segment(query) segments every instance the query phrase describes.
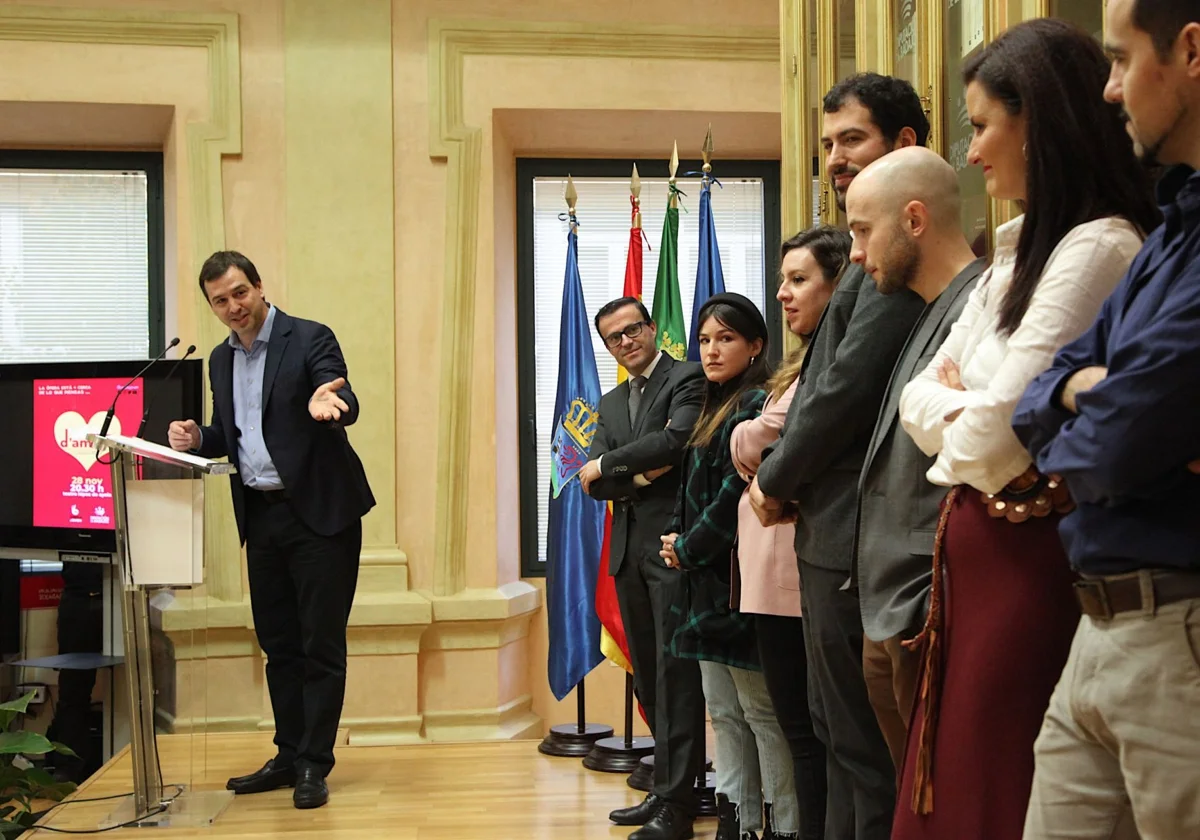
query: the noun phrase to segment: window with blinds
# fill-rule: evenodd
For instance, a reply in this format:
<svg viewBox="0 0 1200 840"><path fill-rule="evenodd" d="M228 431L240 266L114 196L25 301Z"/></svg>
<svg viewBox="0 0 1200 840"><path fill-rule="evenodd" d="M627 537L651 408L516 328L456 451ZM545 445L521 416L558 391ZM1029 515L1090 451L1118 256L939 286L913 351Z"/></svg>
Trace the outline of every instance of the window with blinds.
<svg viewBox="0 0 1200 840"><path fill-rule="evenodd" d="M163 294L162 251L161 156L38 152L24 153L0 152L0 363L117 360L149 358L153 338L161 345ZM121 165L146 161L147 165L136 168Z"/></svg>
<svg viewBox="0 0 1200 840"><path fill-rule="evenodd" d="M532 176L527 185L527 217L518 219L519 236L525 239L520 269L522 290L521 357L523 434L522 439L523 494L522 498L523 564L526 574L536 574L545 561L550 479L550 438L558 376L561 311L568 223L559 216L567 210L563 196L570 170L578 193L577 203L579 268L589 321L606 302L622 296L629 240L631 214L629 176L585 176L560 161L558 173ZM766 234L778 232L778 181L773 182L767 177L724 176L712 189L712 205L726 289L744 294L761 308L769 321L778 319L778 307L773 297L778 237ZM642 298L648 310L652 309L667 200L667 178L646 177L642 166L643 275ZM679 283L683 310L689 329L699 251L699 178L679 178L678 185L687 195L681 199L679 238ZM593 329L590 334L603 394L617 385L617 364ZM629 163L613 164L629 172Z"/></svg>

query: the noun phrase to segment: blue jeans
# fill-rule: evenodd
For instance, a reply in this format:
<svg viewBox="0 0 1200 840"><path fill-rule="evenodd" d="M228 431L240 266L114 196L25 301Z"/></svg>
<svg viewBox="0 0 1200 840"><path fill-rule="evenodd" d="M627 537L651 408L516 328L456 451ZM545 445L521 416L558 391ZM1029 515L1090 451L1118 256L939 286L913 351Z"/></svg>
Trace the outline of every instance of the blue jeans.
<svg viewBox="0 0 1200 840"><path fill-rule="evenodd" d="M763 673L703 660L700 664L704 694L712 721L716 745L716 792L724 794L738 807L739 831L762 831L762 806L764 801L772 805L773 826L776 833L785 837L799 835L799 817L791 753L774 711Z"/></svg>

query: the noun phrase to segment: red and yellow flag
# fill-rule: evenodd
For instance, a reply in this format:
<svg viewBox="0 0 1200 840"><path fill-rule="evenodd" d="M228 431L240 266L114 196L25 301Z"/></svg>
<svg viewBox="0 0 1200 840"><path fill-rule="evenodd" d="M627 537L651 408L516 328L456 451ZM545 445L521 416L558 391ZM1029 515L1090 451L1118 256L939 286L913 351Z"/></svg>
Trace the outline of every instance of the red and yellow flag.
<svg viewBox="0 0 1200 840"><path fill-rule="evenodd" d="M610 501L605 517L604 532L596 592L596 611L602 626L600 644L602 655L632 674L632 667L628 644L619 609L614 580L609 573L610 551L612 524L612 505ZM640 181L635 164L631 184L632 220L624 283L623 295L642 299L643 264L641 215L639 205ZM618 383L625 381L628 375L623 367L618 366Z"/></svg>

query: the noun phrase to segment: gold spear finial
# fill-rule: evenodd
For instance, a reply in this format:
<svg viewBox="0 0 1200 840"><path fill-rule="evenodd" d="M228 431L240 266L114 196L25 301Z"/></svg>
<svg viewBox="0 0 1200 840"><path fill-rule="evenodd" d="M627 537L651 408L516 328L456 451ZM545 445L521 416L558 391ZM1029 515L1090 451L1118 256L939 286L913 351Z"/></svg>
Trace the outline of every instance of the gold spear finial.
<svg viewBox="0 0 1200 840"><path fill-rule="evenodd" d="M669 181L672 186L675 184L677 171L679 166L678 142L675 140L669 166ZM670 190L669 206L673 208L678 208L679 204L677 192Z"/></svg>
<svg viewBox="0 0 1200 840"><path fill-rule="evenodd" d="M572 225L574 225L574 219L578 194L572 178L569 174L564 197L567 203L569 215L572 217Z"/></svg>
<svg viewBox="0 0 1200 840"><path fill-rule="evenodd" d="M642 218L640 210L640 200L641 182L636 163L633 166L630 187L634 211L633 218L633 228L642 228Z"/></svg>
<svg viewBox="0 0 1200 840"><path fill-rule="evenodd" d="M703 171L706 176L711 172L711 161L714 148L713 144L712 129L710 123L702 150L703 158Z"/></svg>

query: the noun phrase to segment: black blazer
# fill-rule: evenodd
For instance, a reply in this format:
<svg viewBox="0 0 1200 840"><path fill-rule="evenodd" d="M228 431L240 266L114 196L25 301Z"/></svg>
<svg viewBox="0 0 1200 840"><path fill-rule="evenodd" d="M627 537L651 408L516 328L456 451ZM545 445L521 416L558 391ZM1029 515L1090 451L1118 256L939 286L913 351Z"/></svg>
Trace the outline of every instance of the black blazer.
<svg viewBox="0 0 1200 840"><path fill-rule="evenodd" d="M806 356L780 439L765 450L757 475L761 491L770 498L797 501L796 545L798 558L819 568L850 572L856 519L858 481L891 373L910 332L925 307L924 301L908 289L884 296L856 264L843 277L825 309Z"/></svg>
<svg viewBox="0 0 1200 840"><path fill-rule="evenodd" d="M615 575L628 555L657 558L665 528L673 513L679 486L683 452L702 405L705 379L701 366L692 362L678 362L664 352L644 388L636 425L631 429L628 414L629 385L627 380L603 396L600 402L598 427L590 451L590 458L601 459L601 477L591 484L590 493L594 498L614 501L609 564L610 574ZM645 487L636 488L633 476L668 465L675 467Z"/></svg>
<svg viewBox="0 0 1200 840"><path fill-rule="evenodd" d="M348 375L345 361L333 332L322 323L291 317L277 308L268 345L263 380L263 433L266 447L286 489L293 511L311 530L326 537L342 532L376 504L361 463L351 446L344 428L357 420L360 406L348 382L338 393L350 408L338 422L317 422L310 416L307 403L318 386ZM203 427L200 455L209 458L227 457L237 467L239 431L234 424L233 389L233 348L225 340L210 353L209 370L213 401L211 424ZM246 537L244 485L240 474L231 476L234 509L242 544Z"/></svg>

